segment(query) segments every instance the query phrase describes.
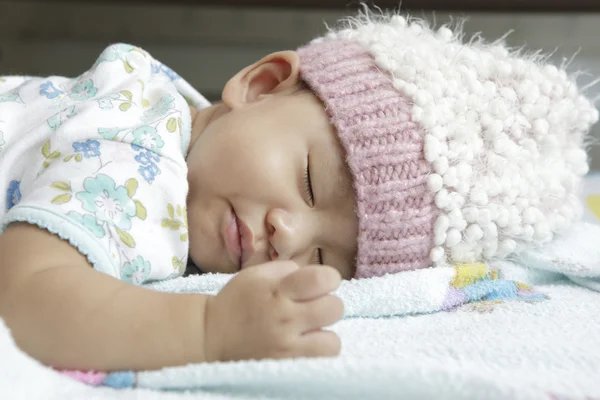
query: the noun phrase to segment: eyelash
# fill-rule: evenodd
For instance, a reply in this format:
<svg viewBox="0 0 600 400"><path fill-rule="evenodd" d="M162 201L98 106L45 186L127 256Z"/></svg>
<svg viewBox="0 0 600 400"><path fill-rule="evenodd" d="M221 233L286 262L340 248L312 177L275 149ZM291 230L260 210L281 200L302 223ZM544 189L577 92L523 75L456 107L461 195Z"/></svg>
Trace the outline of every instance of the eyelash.
<svg viewBox="0 0 600 400"><path fill-rule="evenodd" d="M310 176L310 172L308 164L307 163L307 167L305 171L304 181L305 185L305 192L309 201L311 207L315 206L314 205L314 193L313 193L311 181Z"/></svg>
<svg viewBox="0 0 600 400"><path fill-rule="evenodd" d="M317 254L316 260L319 265L323 265L323 263L322 250L319 248L318 247L316 256Z"/></svg>
<svg viewBox="0 0 600 400"><path fill-rule="evenodd" d="M310 177L310 172L308 160L307 161L307 166L305 172L304 180L305 186L305 191L310 203L311 207L314 207L314 194L312 189L312 185ZM322 249L318 248L316 254L316 259L317 263L323 265Z"/></svg>

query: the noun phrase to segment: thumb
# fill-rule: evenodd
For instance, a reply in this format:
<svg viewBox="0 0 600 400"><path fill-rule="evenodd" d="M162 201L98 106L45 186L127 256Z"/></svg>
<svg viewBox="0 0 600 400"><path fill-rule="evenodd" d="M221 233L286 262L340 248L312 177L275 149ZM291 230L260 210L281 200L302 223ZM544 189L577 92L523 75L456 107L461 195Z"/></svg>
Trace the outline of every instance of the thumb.
<svg viewBox="0 0 600 400"><path fill-rule="evenodd" d="M271 280L279 280L295 272L300 268L295 262L286 260L287 261L274 261L259 265L251 268L255 271L254 272L259 274Z"/></svg>

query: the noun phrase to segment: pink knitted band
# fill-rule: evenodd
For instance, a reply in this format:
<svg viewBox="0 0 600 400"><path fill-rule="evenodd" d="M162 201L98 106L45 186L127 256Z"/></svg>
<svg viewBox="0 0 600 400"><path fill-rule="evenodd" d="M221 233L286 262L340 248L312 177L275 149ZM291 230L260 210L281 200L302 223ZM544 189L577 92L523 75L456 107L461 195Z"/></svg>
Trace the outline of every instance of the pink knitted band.
<svg viewBox="0 0 600 400"><path fill-rule="evenodd" d="M423 154L424 132L418 124L412 121L410 103L393 86L389 75L379 69L369 51L356 42L341 40L333 40L312 44L298 50L302 78L323 102L346 153L346 160L354 179L359 229L356 278L376 276L430 266L430 252L433 247L434 224L439 212L434 203L434 198L427 187L427 177L432 171Z"/></svg>

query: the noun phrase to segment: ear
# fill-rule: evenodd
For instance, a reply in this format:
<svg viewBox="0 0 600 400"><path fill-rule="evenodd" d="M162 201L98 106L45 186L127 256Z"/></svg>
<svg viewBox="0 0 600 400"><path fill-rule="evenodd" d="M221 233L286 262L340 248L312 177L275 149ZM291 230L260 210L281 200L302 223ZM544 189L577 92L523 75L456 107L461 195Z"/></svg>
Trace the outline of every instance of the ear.
<svg viewBox="0 0 600 400"><path fill-rule="evenodd" d="M299 69L299 57L297 53L293 51L285 51L271 54L238 72L234 77L229 80L224 89L222 96L223 103L228 107L232 109L258 100L263 96L277 93L295 86L300 82Z"/></svg>

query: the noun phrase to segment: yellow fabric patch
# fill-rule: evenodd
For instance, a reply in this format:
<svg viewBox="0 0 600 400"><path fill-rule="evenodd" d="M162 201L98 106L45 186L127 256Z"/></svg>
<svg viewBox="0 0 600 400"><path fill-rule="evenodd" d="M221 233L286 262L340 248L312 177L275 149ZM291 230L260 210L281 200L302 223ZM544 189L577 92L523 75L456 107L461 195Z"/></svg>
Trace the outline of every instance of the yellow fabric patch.
<svg viewBox="0 0 600 400"><path fill-rule="evenodd" d="M451 287L460 288L465 287L472 284L485 278L489 272L488 265L481 263L475 263L471 264L458 265L454 267L456 272L456 273L451 283Z"/></svg>
<svg viewBox="0 0 600 400"><path fill-rule="evenodd" d="M532 290L531 286L528 285L523 283L517 282L516 281L517 288L522 290L526 290L528 291Z"/></svg>
<svg viewBox="0 0 600 400"><path fill-rule="evenodd" d="M586 203L591 212L593 213L598 220L600 220L600 195L589 195L586 200Z"/></svg>

